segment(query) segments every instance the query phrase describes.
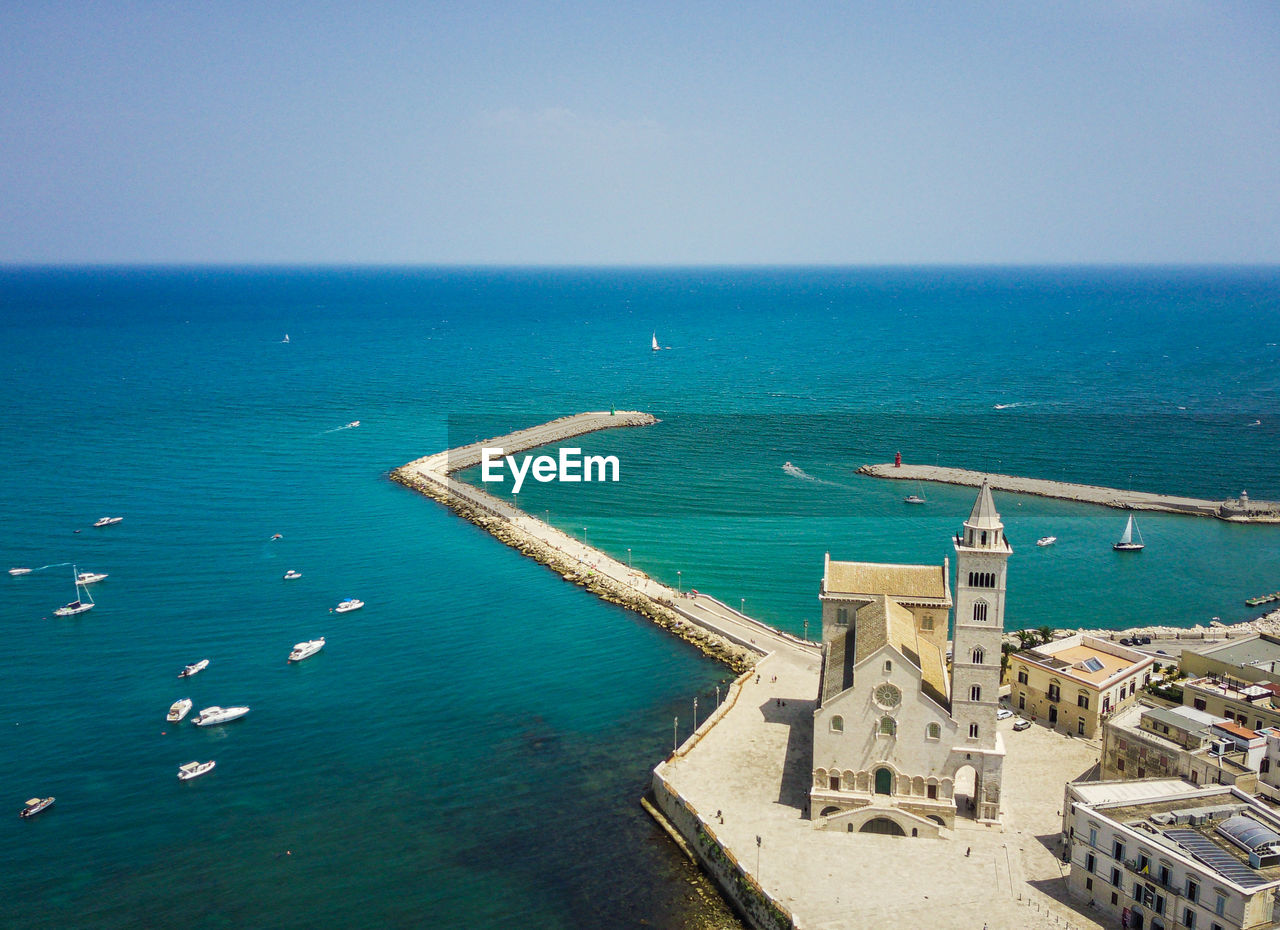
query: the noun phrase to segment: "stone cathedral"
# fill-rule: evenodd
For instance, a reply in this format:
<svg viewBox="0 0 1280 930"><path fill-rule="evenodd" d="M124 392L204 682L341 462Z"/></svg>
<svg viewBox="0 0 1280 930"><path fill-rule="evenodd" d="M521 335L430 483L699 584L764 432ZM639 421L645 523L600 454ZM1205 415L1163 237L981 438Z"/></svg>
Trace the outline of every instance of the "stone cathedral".
<svg viewBox="0 0 1280 930"><path fill-rule="evenodd" d="M841 562L826 557L821 592L823 649L819 695L814 713L813 764L810 809L817 829L913 836L944 837L959 816L999 825L1004 744L997 727L1007 563L1012 551L985 481L969 516L954 539L956 574L951 658L947 649L948 617L953 605L948 558L939 566Z"/></svg>

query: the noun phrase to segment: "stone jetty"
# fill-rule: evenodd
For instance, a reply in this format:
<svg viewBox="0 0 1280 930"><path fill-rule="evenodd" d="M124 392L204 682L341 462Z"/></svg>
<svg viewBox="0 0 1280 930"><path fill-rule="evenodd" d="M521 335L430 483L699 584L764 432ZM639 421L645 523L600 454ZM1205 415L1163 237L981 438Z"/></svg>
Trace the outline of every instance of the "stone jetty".
<svg viewBox="0 0 1280 930"><path fill-rule="evenodd" d="M1239 498L1216 501L992 473L950 467L887 463L860 466L856 473L881 478L935 482L975 487L988 480L992 489L1101 505L1126 510L1158 511L1212 517L1240 523L1280 523L1280 502L1251 500L1244 491Z"/></svg>
<svg viewBox="0 0 1280 930"><path fill-rule="evenodd" d="M417 459L391 472L391 479L438 501L508 545L603 599L641 614L739 673L753 666L760 656L780 649L816 657L821 648L755 620L703 593L696 596L679 592L483 490L450 477L450 473L479 464L482 447L501 446L507 455L552 443L563 442L583 434L609 428L650 425L659 422L652 415L636 411L582 413Z"/></svg>

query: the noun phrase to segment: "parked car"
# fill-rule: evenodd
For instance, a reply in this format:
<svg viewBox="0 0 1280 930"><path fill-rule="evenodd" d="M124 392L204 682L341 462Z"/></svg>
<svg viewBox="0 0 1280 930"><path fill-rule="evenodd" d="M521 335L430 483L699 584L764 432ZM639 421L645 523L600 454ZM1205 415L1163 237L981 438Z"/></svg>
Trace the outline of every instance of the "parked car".
<svg viewBox="0 0 1280 930"><path fill-rule="evenodd" d="M1135 644L1133 639L1125 637L1127 638L1121 638L1120 643L1123 646L1131 646Z"/></svg>
<svg viewBox="0 0 1280 930"><path fill-rule="evenodd" d="M997 714L997 720L1003 720L1014 716L1013 710L1003 707L998 709Z"/></svg>
<svg viewBox="0 0 1280 930"><path fill-rule="evenodd" d="M1019 719L1013 726L1013 730L1018 731L1022 731L1030 728L1032 724L1029 720L1023 719Z"/></svg>
<svg viewBox="0 0 1280 930"><path fill-rule="evenodd" d="M1152 640L1150 636L1141 636L1140 639L1140 645L1147 645L1151 644Z"/></svg>

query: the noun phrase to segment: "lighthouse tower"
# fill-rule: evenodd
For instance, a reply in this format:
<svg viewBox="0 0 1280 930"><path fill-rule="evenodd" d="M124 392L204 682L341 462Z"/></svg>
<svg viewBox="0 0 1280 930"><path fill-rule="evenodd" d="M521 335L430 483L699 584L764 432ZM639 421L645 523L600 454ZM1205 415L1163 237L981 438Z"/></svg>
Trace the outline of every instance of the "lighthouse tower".
<svg viewBox="0 0 1280 930"><path fill-rule="evenodd" d="M1001 645L1003 636L1007 562L1012 552L988 485L984 479L973 509L954 541L957 574L955 590L951 684L951 715L958 725L955 766L972 765L975 772L975 815L978 820L995 821L999 819L1000 780L1004 751L996 728L1001 669Z"/></svg>

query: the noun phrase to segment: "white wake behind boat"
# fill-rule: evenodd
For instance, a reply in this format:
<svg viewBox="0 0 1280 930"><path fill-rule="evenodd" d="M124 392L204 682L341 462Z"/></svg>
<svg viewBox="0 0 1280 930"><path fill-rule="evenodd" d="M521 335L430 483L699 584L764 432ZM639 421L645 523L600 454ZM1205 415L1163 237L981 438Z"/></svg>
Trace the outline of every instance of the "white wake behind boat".
<svg viewBox="0 0 1280 930"><path fill-rule="evenodd" d="M289 662L298 662L313 656L323 649L326 640L322 637L315 640L297 643L293 648L288 658Z"/></svg>
<svg viewBox="0 0 1280 930"><path fill-rule="evenodd" d="M357 610L365 606L365 602L355 598L348 597L342 601L334 608L336 612L343 613Z"/></svg>
<svg viewBox="0 0 1280 930"><path fill-rule="evenodd" d="M223 707L215 705L204 709L193 719L193 723L201 727L217 725L229 722L242 717L251 710L246 706Z"/></svg>
<svg viewBox="0 0 1280 930"><path fill-rule="evenodd" d="M103 527L120 523L123 519L123 517L101 517L93 525L96 527Z"/></svg>
<svg viewBox="0 0 1280 930"><path fill-rule="evenodd" d="M104 580L109 577L107 573L85 572L80 572L77 576L77 582L81 585L86 585L96 583Z"/></svg>
<svg viewBox="0 0 1280 930"><path fill-rule="evenodd" d="M79 574L73 565L73 576L77 598L71 602L55 610L54 615L60 617L74 616L86 612L96 606L84 583L79 580Z"/></svg>
<svg viewBox="0 0 1280 930"><path fill-rule="evenodd" d="M1140 532L1137 528L1133 515L1130 514L1124 531L1120 540L1113 544L1113 549L1119 551L1137 551L1145 548ZM1133 537L1137 533L1137 542Z"/></svg>
<svg viewBox="0 0 1280 930"><path fill-rule="evenodd" d="M209 659L203 659L195 663L185 666L182 672L179 673L178 678L184 678L191 677L206 668L209 664Z"/></svg>
<svg viewBox="0 0 1280 930"><path fill-rule="evenodd" d="M1037 539L1037 546L1044 547L1054 544L1057 540L1057 536L1045 536Z"/></svg>
<svg viewBox="0 0 1280 930"><path fill-rule="evenodd" d="M179 722L184 719L191 709L193 705L192 700L188 698L176 701L171 705L166 718L168 722Z"/></svg>
<svg viewBox="0 0 1280 930"><path fill-rule="evenodd" d="M208 772L214 768L216 764L215 760L211 760L202 763L194 761L179 766L178 777L181 780L188 780L193 779Z"/></svg>
<svg viewBox="0 0 1280 930"><path fill-rule="evenodd" d="M52 796L44 799L36 798L27 799L25 808L19 814L20 818L29 818L51 806L56 799Z"/></svg>

